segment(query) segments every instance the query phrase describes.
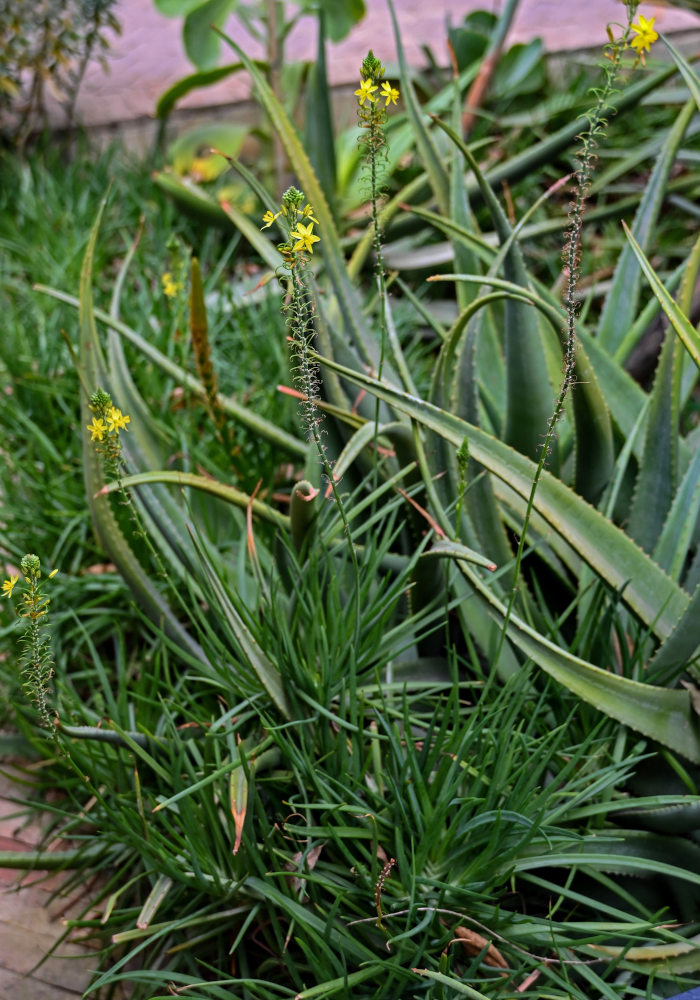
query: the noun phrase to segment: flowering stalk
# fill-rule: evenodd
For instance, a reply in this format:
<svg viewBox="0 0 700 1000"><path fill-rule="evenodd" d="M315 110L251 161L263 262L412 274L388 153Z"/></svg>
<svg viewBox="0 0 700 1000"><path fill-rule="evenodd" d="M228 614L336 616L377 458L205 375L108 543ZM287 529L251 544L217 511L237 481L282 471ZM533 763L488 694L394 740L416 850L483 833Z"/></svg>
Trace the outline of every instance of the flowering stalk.
<svg viewBox="0 0 700 1000"><path fill-rule="evenodd" d="M362 61L360 86L354 93L358 99L358 120L363 132L360 142L364 152L369 171L375 275L377 286L380 314L380 352L377 376L381 381L386 351L387 324L386 319L386 274L382 251L382 235L379 223L379 204L381 197L381 157L386 158L387 151L385 130L387 119L386 110L391 103L396 104L400 94L384 77L385 69L370 49L367 57ZM375 428L378 428L379 402L377 397L375 413ZM375 460L378 453L375 430ZM380 103L384 99L384 107Z"/></svg>
<svg viewBox="0 0 700 1000"><path fill-rule="evenodd" d="M122 501L126 506L131 504L130 496L122 484L122 468L123 464L120 431L129 429L130 417L114 406L110 395L100 388L90 396L90 409L93 414L93 420L87 427L96 451L102 458L106 478L117 483Z"/></svg>
<svg viewBox="0 0 700 1000"><path fill-rule="evenodd" d="M51 600L42 593L40 558L34 554L26 554L19 565L25 582L18 602L17 613L22 625L22 632L19 642L22 651L19 660L22 677L22 688L28 698L36 706L41 726L46 730L52 739L56 739L56 725L49 709L50 681L54 673L50 647L50 634L48 626L48 607ZM2 595L10 598L19 579L18 575L12 575L2 583ZM58 571L54 569L47 579L52 579Z"/></svg>
<svg viewBox="0 0 700 1000"><path fill-rule="evenodd" d="M510 594L494 662L498 661L517 593L517 583L536 493L547 460L558 423L564 411L566 397L575 384L576 356L576 323L577 313L576 292L580 271L581 241L584 210L596 157L595 152L599 139L604 137L612 101L624 51L630 45L637 50L638 56L644 63L644 52L658 36L653 27L655 19L647 20L640 16L640 25L631 24L641 0L626 0L628 19L621 36L616 39L608 26L609 42L604 52L606 62L601 64L604 76L602 87L592 89L596 101L587 114L588 127L580 136L581 142L575 179L575 191L564 250L564 269L567 282L564 303L566 310L566 335L563 366L563 377L541 450L529 497L516 555L513 587ZM630 43L630 34L636 35Z"/></svg>
<svg viewBox="0 0 700 1000"><path fill-rule="evenodd" d="M312 205L305 203L304 194L293 186L285 192L278 212L267 211L263 217L264 229L277 222L287 238L277 247L283 258L283 268L289 275L287 309L289 337L293 356L296 363L293 372L302 399L301 406L308 435L313 440L339 512L348 544L356 582L356 630L359 637L359 568L347 516L322 439L320 425L320 414L315 401L319 385L318 368L311 358L314 306L308 267L309 257L314 251L314 244L321 240L312 230L319 221L314 217Z"/></svg>

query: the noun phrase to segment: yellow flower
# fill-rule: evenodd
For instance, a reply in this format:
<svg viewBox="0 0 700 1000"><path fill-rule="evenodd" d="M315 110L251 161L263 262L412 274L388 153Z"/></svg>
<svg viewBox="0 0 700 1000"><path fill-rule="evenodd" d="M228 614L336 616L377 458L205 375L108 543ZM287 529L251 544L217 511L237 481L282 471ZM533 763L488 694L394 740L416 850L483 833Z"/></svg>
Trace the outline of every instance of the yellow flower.
<svg viewBox="0 0 700 1000"><path fill-rule="evenodd" d="M305 249L310 253L313 253L313 244L321 239L317 236L313 235L313 221L308 226L304 226L300 223L297 223L297 229L289 234L292 238L298 241L292 248L295 253Z"/></svg>
<svg viewBox="0 0 700 1000"><path fill-rule="evenodd" d="M130 421L130 416L122 414L121 410L113 406L107 416L107 425L109 431L119 433L120 429L127 429L127 425Z"/></svg>
<svg viewBox="0 0 700 1000"><path fill-rule="evenodd" d="M371 78L366 79L361 79L360 88L353 93L358 97L359 106L364 106L365 99L374 104L376 99L373 94L378 88L373 83Z"/></svg>
<svg viewBox="0 0 700 1000"><path fill-rule="evenodd" d="M385 106L386 108L392 101L395 105L400 95L399 90L391 86L387 81L382 81L380 97L386 100Z"/></svg>
<svg viewBox="0 0 700 1000"><path fill-rule="evenodd" d="M92 424L87 426L88 431L91 433L91 441L102 441L103 438L106 431L105 423L103 419L98 419L93 416Z"/></svg>
<svg viewBox="0 0 700 1000"><path fill-rule="evenodd" d="M309 218L314 223L318 224L318 220L313 216L313 210L311 205L307 203L302 213L303 218Z"/></svg>
<svg viewBox="0 0 700 1000"><path fill-rule="evenodd" d="M12 597L11 596L14 588L19 578L17 575L11 575L10 578L5 580L2 585L2 596Z"/></svg>
<svg viewBox="0 0 700 1000"><path fill-rule="evenodd" d="M180 289L181 287L180 283L175 281L170 272L165 272L162 277L163 292L168 297L175 297Z"/></svg>
<svg viewBox="0 0 700 1000"><path fill-rule="evenodd" d="M260 228L265 229L272 225L275 220L282 213L278 212L273 214L271 210L268 210L263 217L263 222L266 224Z"/></svg>
<svg viewBox="0 0 700 1000"><path fill-rule="evenodd" d="M632 24L631 29L637 36L631 41L630 45L638 50L641 55L645 49L650 52L650 45L658 39L658 34L654 29L654 25L656 18L653 17L648 20L641 13L639 16L639 24Z"/></svg>

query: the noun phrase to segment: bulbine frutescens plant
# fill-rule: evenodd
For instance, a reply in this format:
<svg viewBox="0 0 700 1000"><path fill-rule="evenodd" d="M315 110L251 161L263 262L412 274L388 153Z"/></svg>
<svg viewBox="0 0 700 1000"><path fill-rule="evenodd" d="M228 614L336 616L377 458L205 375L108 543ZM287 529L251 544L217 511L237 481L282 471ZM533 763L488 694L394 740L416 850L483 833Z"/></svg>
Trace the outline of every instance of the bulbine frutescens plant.
<svg viewBox="0 0 700 1000"><path fill-rule="evenodd" d="M55 722L50 705L50 684L54 667L51 648L51 635L49 627L49 610L50 598L45 595L42 578L40 557L31 553L23 557L20 566L23 583L19 585L20 592L16 610L20 630L19 645L21 651L18 663L22 679L22 687L26 696L36 707L40 724L54 740L56 736ZM20 576L15 573L2 583L2 595L11 598ZM52 579L59 570L54 569L47 578Z"/></svg>

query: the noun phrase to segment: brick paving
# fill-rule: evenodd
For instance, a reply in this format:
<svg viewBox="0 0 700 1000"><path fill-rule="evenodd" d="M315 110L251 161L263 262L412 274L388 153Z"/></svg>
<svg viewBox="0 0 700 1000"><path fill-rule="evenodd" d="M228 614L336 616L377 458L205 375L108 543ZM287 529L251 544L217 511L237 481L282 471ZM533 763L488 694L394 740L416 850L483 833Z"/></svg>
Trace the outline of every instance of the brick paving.
<svg viewBox="0 0 700 1000"><path fill-rule="evenodd" d="M0 1000L76 1000L83 995L95 964L87 948L70 941L61 942L55 954L42 963L43 958L55 945L65 930L64 920L79 910L79 900L52 899L52 893L61 885L61 875L54 875L47 879L43 873L0 868ZM3 762L0 771L0 851L29 851L35 849L41 840L41 825L35 817L28 823L17 800L29 794L26 782L31 773Z"/></svg>

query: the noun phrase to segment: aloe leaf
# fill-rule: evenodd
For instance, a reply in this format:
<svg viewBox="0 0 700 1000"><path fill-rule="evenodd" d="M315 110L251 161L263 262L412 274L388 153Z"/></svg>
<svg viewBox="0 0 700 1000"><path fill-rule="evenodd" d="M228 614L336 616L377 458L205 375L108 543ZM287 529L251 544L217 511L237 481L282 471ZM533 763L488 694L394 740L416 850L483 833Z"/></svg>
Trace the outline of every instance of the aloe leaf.
<svg viewBox="0 0 700 1000"><path fill-rule="evenodd" d="M506 369L504 440L533 459L538 456L554 403L554 390L549 380L540 324L536 313L520 297L506 298L504 330ZM483 175L470 149L448 124L435 120L462 153L475 177L490 213L501 244L511 240L512 229L498 201ZM517 241L510 242L504 261L505 278L527 293L531 286ZM557 461L555 453L551 459L556 467Z"/></svg>
<svg viewBox="0 0 700 1000"><path fill-rule="evenodd" d="M585 130L590 126L590 122L584 115L569 122L551 135L531 146L488 171L485 175L488 182L493 188L499 188L504 181L512 182L531 175L540 167L553 161L558 154L564 150ZM644 76L638 81L624 88L622 92L616 95L615 108L617 114L637 106L643 97L655 90L676 72L675 67L670 66ZM470 195L477 184L468 181L467 185Z"/></svg>
<svg viewBox="0 0 700 1000"><path fill-rule="evenodd" d="M141 353L180 384L203 399L207 396L201 381L174 362L125 324L99 309L93 309L94 318L114 330L122 337L134 344ZM303 459L307 453L307 444L256 414L232 398L218 394L217 405L241 424L280 447L285 452ZM34 289L77 308L80 304L78 299L61 291L37 284Z"/></svg>
<svg viewBox="0 0 700 1000"><path fill-rule="evenodd" d="M614 448L610 410L596 375L595 368L581 343L577 342L575 350L575 375L577 383L572 394L575 422L576 446L575 485L578 492L591 502L597 502L614 468ZM550 323L559 337L564 338L564 313L535 291L526 289L514 282L494 277L464 274L444 274L430 277L428 281L453 280L459 282L479 283L503 290L505 294L535 306ZM461 411L456 401L451 399L450 409L475 422L475 417L469 417Z"/></svg>
<svg viewBox="0 0 700 1000"><path fill-rule="evenodd" d="M154 183L190 213L195 215L207 222L228 229L232 223L219 203L205 192L201 187L190 180L178 177L174 174L161 171L153 175Z"/></svg>
<svg viewBox="0 0 700 1000"><path fill-rule="evenodd" d="M637 317L641 275L637 261L631 248L627 245L618 258L612 284L605 301L599 322L597 336L602 346L613 354ZM634 220L632 231L635 239L644 252L648 249L656 221L663 202L669 175L685 132L696 109L693 101L688 101L681 111L664 144L650 176Z"/></svg>
<svg viewBox="0 0 700 1000"><path fill-rule="evenodd" d="M672 503L678 476L678 445L681 361L679 340L669 330L657 366L651 397L643 451L630 512L627 531L646 552L653 552Z"/></svg>
<svg viewBox="0 0 700 1000"><path fill-rule="evenodd" d="M675 680L700 653L700 636L698 632L698 623L700 619L700 587L697 586L685 610L677 622L674 629L647 665L649 673L659 677L666 683Z"/></svg>
<svg viewBox="0 0 700 1000"><path fill-rule="evenodd" d="M427 173L442 215L449 215L450 204L449 181L439 153L426 127L424 115L418 103L412 83L406 59L393 0L387 0L393 28L394 36L401 76L402 94L414 131L415 142L419 152L421 161Z"/></svg>
<svg viewBox="0 0 700 1000"><path fill-rule="evenodd" d="M476 222L471 211L465 181L461 152L457 146L452 144L449 180L450 209L449 218L463 234L469 233L476 228ZM455 267L459 271L477 271L477 243L468 236L453 242ZM459 134L461 127L461 105L458 78L456 75L453 81L453 91L452 122L455 132ZM457 303L460 310L467 306L477 292L458 284L457 289ZM489 253L489 264L493 258L493 253ZM484 244L477 237L478 243Z"/></svg>
<svg viewBox="0 0 700 1000"><path fill-rule="evenodd" d="M252 509L253 513L262 520L285 530L289 528L289 518L264 502L256 499L234 487L202 475L180 471L156 470L125 476L121 483L127 488L155 483L161 483L181 487L190 487L217 497L243 510ZM104 494L114 492L117 488L116 484L112 483L103 489Z"/></svg>
<svg viewBox="0 0 700 1000"><path fill-rule="evenodd" d="M434 558L456 560L463 560L483 567L493 572L499 567L490 559L481 553L459 543L443 538L437 540L431 547L421 554L420 558L427 561Z"/></svg>
<svg viewBox="0 0 700 1000"><path fill-rule="evenodd" d="M640 413L645 405L647 397L642 388L609 354L599 343L597 339L584 331L579 331L579 339L593 365L603 396L610 408L612 419L626 440L630 437ZM639 443L635 444L635 456L640 459L644 440L640 436Z"/></svg>
<svg viewBox="0 0 700 1000"><path fill-rule="evenodd" d="M632 359L634 350L640 343L652 323L660 311L660 305L656 299L652 297L641 310L615 351L614 358L622 372L622 365ZM687 270L687 262L683 261L665 280L665 286L669 292L675 291L684 274Z"/></svg>
<svg viewBox="0 0 700 1000"><path fill-rule="evenodd" d="M121 530L109 502L104 498L96 499L96 495L105 484L101 463L87 436L83 432L83 462L87 500L96 534L101 544L116 566L136 600L153 622L162 624L163 629L175 644L199 660L206 660L203 651L177 620L170 607L150 579ZM91 417L87 393L92 392L101 386L110 392L111 386L106 363L97 334L92 295L92 275L95 249L100 225L106 205L106 197L101 204L87 244L81 273L79 307L81 381L86 391L81 396L81 424L85 425Z"/></svg>
<svg viewBox="0 0 700 1000"><path fill-rule="evenodd" d="M657 276L639 245L623 221L625 233L635 255L649 283L654 294L660 303L662 308L695 364L700 368L700 336L692 325L676 304Z"/></svg>
<svg viewBox="0 0 700 1000"><path fill-rule="evenodd" d="M430 223L459 244L454 250L453 256L456 262L460 250L469 250L472 257L472 264L458 266L461 272L475 272L474 258L477 258L490 267L496 255L496 250L482 238L466 227L464 223L457 221L459 212L453 209L448 217L421 207L407 206L407 211L416 216Z"/></svg>
<svg viewBox="0 0 700 1000"><path fill-rule="evenodd" d="M511 640L544 671L553 677L573 693L609 716L695 762L700 764L700 721L695 714L688 692L645 684L619 676L611 671L604 670L566 652L532 629L515 615L511 615L506 631ZM505 607L473 573L462 567L471 582L491 604L500 621L505 619Z"/></svg>
<svg viewBox="0 0 700 1000"><path fill-rule="evenodd" d="M679 580L683 571L700 513L700 449L695 452L676 493L666 521L660 534L653 553L655 559L661 567L665 569L674 580Z"/></svg>
<svg viewBox="0 0 700 1000"><path fill-rule="evenodd" d="M688 596L622 531L549 472L543 471L535 501L535 509L610 586L621 591L623 600L659 638L666 639L688 604ZM362 386L414 420L441 435L457 449L467 437L471 456L525 499L529 497L536 465L529 459L479 428L418 398L410 396L363 373L346 369L329 359L318 357L320 363L337 371L350 381Z"/></svg>
<svg viewBox="0 0 700 1000"><path fill-rule="evenodd" d="M309 67L306 88L306 105L305 146L329 205L334 206L336 197L336 165L334 133L326 61L326 41L325 22L326 18L322 7L317 18L318 38L316 59Z"/></svg>
<svg viewBox="0 0 700 1000"><path fill-rule="evenodd" d="M575 446L575 469L574 486L578 493L591 503L598 502L613 473L615 462L613 434L610 411L593 367L581 343L577 339L574 355L574 371L575 383L569 397L574 416Z"/></svg>
<svg viewBox="0 0 700 1000"><path fill-rule="evenodd" d="M700 79L683 55L676 49L666 37L662 33L661 38L665 44L685 81L699 111L700 111Z"/></svg>
<svg viewBox="0 0 700 1000"><path fill-rule="evenodd" d="M480 424L479 383L477 359L478 347L492 332L488 314L480 312L481 307L487 305L493 296L486 295L476 299L462 312L449 332L439 354L431 386L430 399L437 405L474 424ZM506 566L512 558L512 553L499 508L493 494L492 482L470 455L465 476L469 491L469 503L463 514L473 533L472 538L500 565ZM446 445L443 439L437 436L439 461L450 471L449 482L442 486L441 493L456 495L459 488L459 476L455 450ZM512 584L512 573L508 572L507 586ZM485 321L477 322L477 315L482 316Z"/></svg>
<svg viewBox="0 0 700 1000"><path fill-rule="evenodd" d="M563 866L568 867L588 867L621 874L626 873L639 875L641 873L659 875L683 880L700 886L700 874L691 867L682 867L654 857L653 869L650 863L649 851L644 841L649 837L639 833L633 834L628 830L621 830L616 833L621 841L619 845L605 838L589 837L571 851L554 851L535 857L523 857L510 864L516 871ZM678 839L678 849L685 855L697 852L697 845ZM636 847L639 853L633 853ZM610 832L614 837L615 831Z"/></svg>
<svg viewBox="0 0 700 1000"><path fill-rule="evenodd" d="M471 635L478 646L483 651L500 678L505 679L520 671L520 665L508 639L502 641L501 630L493 620L488 606L474 590L467 586L462 576L457 576L452 582L456 608L464 634ZM438 493L435 481L428 466L426 454L419 435L414 431L415 451L426 492L438 523L446 535L453 533L453 527ZM484 549L492 559L496 553L489 549ZM461 448L463 455L466 439L462 443ZM510 560L510 552L506 551L506 560ZM523 587L522 593L526 598L527 594ZM482 473L477 482L484 478ZM464 528L460 523L457 530ZM448 500L455 499L453 494Z"/></svg>

